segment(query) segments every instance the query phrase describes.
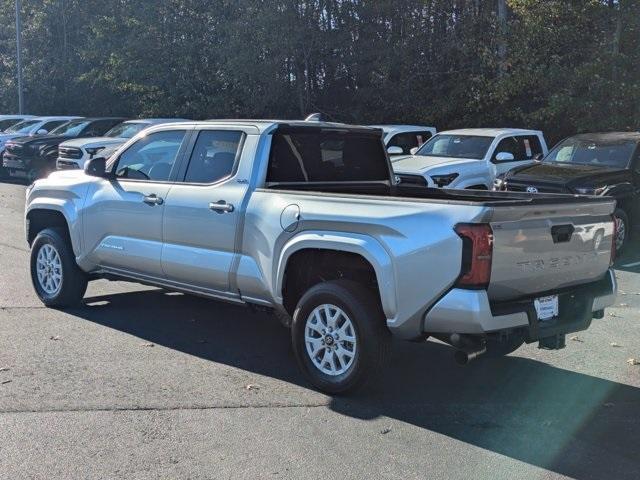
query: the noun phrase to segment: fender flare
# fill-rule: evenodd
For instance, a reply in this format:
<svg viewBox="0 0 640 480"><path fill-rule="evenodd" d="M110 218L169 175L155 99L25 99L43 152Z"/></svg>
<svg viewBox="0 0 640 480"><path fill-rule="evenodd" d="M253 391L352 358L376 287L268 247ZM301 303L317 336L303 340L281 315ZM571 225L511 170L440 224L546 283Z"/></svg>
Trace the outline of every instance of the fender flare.
<svg viewBox="0 0 640 480"><path fill-rule="evenodd" d="M394 264L391 255L382 244L373 237L361 234L326 231L305 231L289 239L282 248L279 255L275 258L274 273L275 299L278 304L283 304L283 290L284 274L290 257L296 252L306 249L316 249L333 250L358 254L371 264L376 275L381 302L386 318L391 319L395 318L397 311L397 299Z"/></svg>
<svg viewBox="0 0 640 480"><path fill-rule="evenodd" d="M31 212L38 210L53 211L60 213L64 218L67 224L68 229L74 255L78 256L81 251L82 245L82 239L80 225L80 218L75 207L70 199L43 197L35 197L28 205L25 212L25 234L27 234L26 227L26 222Z"/></svg>

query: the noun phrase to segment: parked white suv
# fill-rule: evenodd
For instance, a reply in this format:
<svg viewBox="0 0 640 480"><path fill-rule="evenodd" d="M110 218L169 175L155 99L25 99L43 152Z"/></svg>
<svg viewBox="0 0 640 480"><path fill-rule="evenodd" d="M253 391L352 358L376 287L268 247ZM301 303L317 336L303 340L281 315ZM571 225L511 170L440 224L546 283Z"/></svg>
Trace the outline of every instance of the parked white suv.
<svg viewBox="0 0 640 480"><path fill-rule="evenodd" d="M402 156L412 154L411 149L417 149L434 135L438 132L435 127L428 126L408 125L376 125L371 127L383 129L383 141L387 149L387 151L392 161Z"/></svg>
<svg viewBox="0 0 640 480"><path fill-rule="evenodd" d="M446 131L438 133L417 150L414 155L400 158L392 163L394 170L402 182L435 187L462 189L492 189L494 180L499 175L517 166L532 162L549 152L542 131L519 129L498 129L476 128Z"/></svg>
<svg viewBox="0 0 640 480"><path fill-rule="evenodd" d="M151 119L144 119L128 120L117 125L107 132L104 137L99 137L77 138L61 143L58 149L58 156L56 164L56 169L80 169L84 168L85 163L99 153L101 157L108 157L113 153L121 146L138 133L148 127L154 125L173 122L182 121L182 119L153 118Z"/></svg>

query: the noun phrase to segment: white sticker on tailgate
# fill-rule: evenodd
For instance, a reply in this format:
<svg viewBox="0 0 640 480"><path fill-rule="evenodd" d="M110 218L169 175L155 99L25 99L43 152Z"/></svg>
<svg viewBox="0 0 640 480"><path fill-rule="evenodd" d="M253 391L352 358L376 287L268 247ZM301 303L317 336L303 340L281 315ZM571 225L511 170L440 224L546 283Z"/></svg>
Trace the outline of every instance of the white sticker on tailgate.
<svg viewBox="0 0 640 480"><path fill-rule="evenodd" d="M534 305L537 313L538 319L542 321L551 319L559 315L558 298L557 294L551 296L541 297L534 300Z"/></svg>

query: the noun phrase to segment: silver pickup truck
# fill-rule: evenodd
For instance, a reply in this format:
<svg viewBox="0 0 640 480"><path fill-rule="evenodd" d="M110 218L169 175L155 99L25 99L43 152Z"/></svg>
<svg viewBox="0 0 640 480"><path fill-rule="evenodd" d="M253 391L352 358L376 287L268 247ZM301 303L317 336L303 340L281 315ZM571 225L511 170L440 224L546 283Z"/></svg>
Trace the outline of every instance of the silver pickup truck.
<svg viewBox="0 0 640 480"><path fill-rule="evenodd" d="M565 334L585 329L615 300L616 286L611 265L614 200L604 198L500 192L441 190L400 183L394 175L378 130L341 124L246 120L194 122L154 126L126 143L109 160L94 157L83 171L61 171L36 182L27 189L26 234L31 250L31 275L35 291L46 306L65 307L81 302L88 281L96 278L125 279L232 302L266 307L290 326L294 352L302 370L317 388L335 394L362 385L368 377L377 375L388 355L391 336L414 341L432 336L455 346L455 356L462 364L479 355L492 356L508 354L526 342L538 342L542 349L564 348Z"/></svg>

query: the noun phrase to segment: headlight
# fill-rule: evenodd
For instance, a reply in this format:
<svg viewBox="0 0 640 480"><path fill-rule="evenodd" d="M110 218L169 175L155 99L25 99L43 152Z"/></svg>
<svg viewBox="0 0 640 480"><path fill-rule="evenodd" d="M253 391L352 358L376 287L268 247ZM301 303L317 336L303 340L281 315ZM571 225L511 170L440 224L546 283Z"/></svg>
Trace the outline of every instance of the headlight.
<svg viewBox="0 0 640 480"><path fill-rule="evenodd" d="M105 148L104 146L100 147L85 148L86 152L92 157L102 150L106 149Z"/></svg>
<svg viewBox="0 0 640 480"><path fill-rule="evenodd" d="M458 173L451 173L453 174L439 175L435 175L431 176L431 178L435 184L439 187L442 187L447 186L453 182L459 175Z"/></svg>
<svg viewBox="0 0 640 480"><path fill-rule="evenodd" d="M607 187L606 186L604 187L598 187L600 188L592 187L578 187L574 189L576 193L583 195L599 195L603 193Z"/></svg>

